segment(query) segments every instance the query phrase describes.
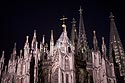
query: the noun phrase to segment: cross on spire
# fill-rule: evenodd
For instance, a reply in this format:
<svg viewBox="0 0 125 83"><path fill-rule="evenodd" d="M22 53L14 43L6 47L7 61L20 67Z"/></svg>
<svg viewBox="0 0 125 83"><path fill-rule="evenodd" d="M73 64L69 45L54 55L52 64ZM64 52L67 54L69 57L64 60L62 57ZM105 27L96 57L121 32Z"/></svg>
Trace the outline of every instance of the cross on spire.
<svg viewBox="0 0 125 83"><path fill-rule="evenodd" d="M63 16L60 20L64 21L63 22L63 24L65 24L65 20L69 18L66 18L63 14Z"/></svg>
<svg viewBox="0 0 125 83"><path fill-rule="evenodd" d="M110 12L110 14L109 18L112 20L114 20L114 16L112 12Z"/></svg>
<svg viewBox="0 0 125 83"><path fill-rule="evenodd" d="M66 18L64 15L60 20L64 21L63 22L62 27L63 27L65 32L66 32L66 29L65 20L69 18Z"/></svg>
<svg viewBox="0 0 125 83"><path fill-rule="evenodd" d="M81 15L83 10L82 8L81 5L79 11Z"/></svg>

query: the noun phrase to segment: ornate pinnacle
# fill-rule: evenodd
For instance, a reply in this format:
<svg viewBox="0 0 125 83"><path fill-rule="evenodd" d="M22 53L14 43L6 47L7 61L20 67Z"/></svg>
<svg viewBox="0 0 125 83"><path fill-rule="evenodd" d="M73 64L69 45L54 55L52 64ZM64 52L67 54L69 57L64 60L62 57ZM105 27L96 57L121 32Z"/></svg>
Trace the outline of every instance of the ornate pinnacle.
<svg viewBox="0 0 125 83"><path fill-rule="evenodd" d="M96 31L95 30L93 32L95 38L96 34Z"/></svg>
<svg viewBox="0 0 125 83"><path fill-rule="evenodd" d="M34 30L34 37L36 37L36 30Z"/></svg>
<svg viewBox="0 0 125 83"><path fill-rule="evenodd" d="M76 21L75 20L73 17L71 24L72 22L72 26L75 26Z"/></svg>
<svg viewBox="0 0 125 83"><path fill-rule="evenodd" d="M102 44L104 45L105 44L104 41L104 37L102 37Z"/></svg>
<svg viewBox="0 0 125 83"><path fill-rule="evenodd" d="M43 35L42 44L46 43L45 42L45 35Z"/></svg>

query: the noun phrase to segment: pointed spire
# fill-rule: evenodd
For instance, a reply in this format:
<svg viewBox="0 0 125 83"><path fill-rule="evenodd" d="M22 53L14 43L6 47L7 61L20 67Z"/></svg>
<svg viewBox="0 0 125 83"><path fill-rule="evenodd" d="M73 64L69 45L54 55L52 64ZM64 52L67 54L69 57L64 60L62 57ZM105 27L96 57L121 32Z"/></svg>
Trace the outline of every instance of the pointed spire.
<svg viewBox="0 0 125 83"><path fill-rule="evenodd" d="M13 54L16 55L16 43L14 43Z"/></svg>
<svg viewBox="0 0 125 83"><path fill-rule="evenodd" d="M125 63L124 65L125 61L125 55L123 47L119 36L118 31L116 27L115 20L114 22L114 17L112 13L111 12L109 17L110 19L110 42L109 46L110 44L109 49L109 58L110 62L114 63L113 62L113 56L112 56L114 52L115 56L115 61L119 66L120 75L123 76L125 76Z"/></svg>
<svg viewBox="0 0 125 83"><path fill-rule="evenodd" d="M37 43L36 34L36 30L34 30L34 34L31 46L32 49L36 49Z"/></svg>
<svg viewBox="0 0 125 83"><path fill-rule="evenodd" d="M82 44L83 44L86 49L87 45L87 40L85 30L83 18L82 13L82 8L80 6L80 11L79 9L80 13L79 26L78 40L78 47L77 45L78 49L80 49Z"/></svg>
<svg viewBox="0 0 125 83"><path fill-rule="evenodd" d="M98 42L96 36L96 31L94 29L93 34L94 34L93 39L94 50L97 51L98 47Z"/></svg>
<svg viewBox="0 0 125 83"><path fill-rule="evenodd" d="M64 15L60 20L62 20L63 23L62 26L64 28L64 32L66 32L66 27L65 20L68 19L68 17L67 19Z"/></svg>
<svg viewBox="0 0 125 83"><path fill-rule="evenodd" d="M106 47L104 39L104 37L102 37L102 54L105 59L106 57Z"/></svg>
<svg viewBox="0 0 125 83"><path fill-rule="evenodd" d="M51 30L51 34L50 45L50 56L53 56L53 52L54 44L53 34L53 30Z"/></svg>
<svg viewBox="0 0 125 83"><path fill-rule="evenodd" d="M73 17L71 24L72 22L72 26L71 35L71 41L74 46L75 40L76 28L76 22L74 18Z"/></svg>
<svg viewBox="0 0 125 83"><path fill-rule="evenodd" d="M2 51L2 58L4 58L4 51Z"/></svg>
<svg viewBox="0 0 125 83"><path fill-rule="evenodd" d="M26 43L28 43L29 36L26 36Z"/></svg>
<svg viewBox="0 0 125 83"><path fill-rule="evenodd" d="M53 38L53 30L51 30L51 41L55 40Z"/></svg>
<svg viewBox="0 0 125 83"><path fill-rule="evenodd" d="M22 55L22 50L20 50L20 59Z"/></svg>
<svg viewBox="0 0 125 83"><path fill-rule="evenodd" d="M29 36L26 36L26 41L24 46L24 50L25 49L29 48L29 41L28 43Z"/></svg>
<svg viewBox="0 0 125 83"><path fill-rule="evenodd" d="M34 38L36 38L36 30L34 30Z"/></svg>
<svg viewBox="0 0 125 83"><path fill-rule="evenodd" d="M105 45L104 38L103 36L102 39L102 45Z"/></svg>

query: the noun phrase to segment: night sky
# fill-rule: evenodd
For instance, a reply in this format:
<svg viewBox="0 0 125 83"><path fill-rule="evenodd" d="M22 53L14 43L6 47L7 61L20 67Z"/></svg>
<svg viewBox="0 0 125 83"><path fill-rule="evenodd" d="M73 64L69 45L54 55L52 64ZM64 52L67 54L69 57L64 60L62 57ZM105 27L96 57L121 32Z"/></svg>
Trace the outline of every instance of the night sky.
<svg viewBox="0 0 125 83"><path fill-rule="evenodd" d="M38 31L37 32L37 39L39 43L42 39L42 35L45 34L45 40L49 45L50 34L50 30L53 29L54 31L54 37L55 41L58 39L62 31L63 30L61 26L62 22L59 20L63 15L69 19L66 21L68 36L70 36L71 28L71 24L72 18L75 18L77 22L77 28L78 30L79 14L79 10L81 4L83 11L83 16L86 32L88 44L89 44L90 48L92 48L93 29L94 30L96 30L97 37L99 42L99 46L101 46L101 37L104 36L108 48L109 34L109 15L112 11L115 17L115 21L121 40L125 48L125 36L124 38L125 32L125 15L124 10L125 12L123 1L121 0L115 0L117 1L111 0L78 0L74 1L64 0L50 0L42 1L44 0L39 1L33 0L35 1L18 1L20 0L16 1L9 0L11 1L4 0L6 1L0 2L0 57L3 49L4 51L5 49L5 57L9 57L12 51L14 43L15 41L17 44L17 49L18 49L17 53L19 54L19 50L24 48L24 44L26 39L26 36L29 35L29 43L31 44L32 39L34 30Z"/></svg>

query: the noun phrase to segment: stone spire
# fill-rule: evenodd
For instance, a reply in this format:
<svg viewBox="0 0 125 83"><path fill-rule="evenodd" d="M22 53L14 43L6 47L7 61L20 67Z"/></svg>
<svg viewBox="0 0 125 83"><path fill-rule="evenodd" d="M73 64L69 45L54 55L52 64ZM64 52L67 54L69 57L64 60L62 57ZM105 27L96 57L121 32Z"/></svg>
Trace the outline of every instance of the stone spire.
<svg viewBox="0 0 125 83"><path fill-rule="evenodd" d="M120 74L122 77L123 75L125 79L125 55L121 41L118 33L114 19L114 17L111 11L109 18L110 18L110 42L109 46L110 44L109 50L109 54L110 62L113 62L113 57L115 57L114 60L115 58L115 63L117 63L119 67ZM115 56L113 56L113 51L114 53Z"/></svg>
<svg viewBox="0 0 125 83"><path fill-rule="evenodd" d="M72 22L72 26L71 35L71 41L74 46L75 44L74 45L75 42L75 36L77 32L76 31L76 22L74 18L73 17L71 24Z"/></svg>
<svg viewBox="0 0 125 83"><path fill-rule="evenodd" d="M16 57L17 52L16 51L16 43L14 43L13 51L11 55L11 59L15 59Z"/></svg>
<svg viewBox="0 0 125 83"><path fill-rule="evenodd" d="M96 31L94 29L93 34L94 34L93 39L93 43L94 51L97 51L98 49L98 42L96 36Z"/></svg>
<svg viewBox="0 0 125 83"><path fill-rule="evenodd" d="M106 45L104 39L104 37L102 37L102 54L105 59L106 59Z"/></svg>
<svg viewBox="0 0 125 83"><path fill-rule="evenodd" d="M4 59L4 54L5 54L3 50L2 53L2 57L0 58Z"/></svg>
<svg viewBox="0 0 125 83"><path fill-rule="evenodd" d="M86 49L87 46L87 40L85 30L83 18L82 13L83 9L82 11L81 5L79 11L80 13L79 26L78 41L78 49L80 49L82 45L83 44Z"/></svg>
<svg viewBox="0 0 125 83"><path fill-rule="evenodd" d="M36 30L34 30L34 34L31 46L32 49L36 49L37 47L37 43L36 34Z"/></svg>
<svg viewBox="0 0 125 83"><path fill-rule="evenodd" d="M16 55L16 43L14 43L13 54Z"/></svg>
<svg viewBox="0 0 125 83"><path fill-rule="evenodd" d="M26 36L26 40L25 44L24 49L27 48L29 48L29 41L28 43L29 36Z"/></svg>
<svg viewBox="0 0 125 83"><path fill-rule="evenodd" d="M45 43L45 35L43 35L42 42L43 46Z"/></svg>
<svg viewBox="0 0 125 83"><path fill-rule="evenodd" d="M28 42L29 36L26 36L26 41L24 47L24 58L27 58L29 54L30 47L29 46L29 40Z"/></svg>
<svg viewBox="0 0 125 83"><path fill-rule="evenodd" d="M51 34L50 43L50 55L53 56L54 44L53 31L54 30L51 30Z"/></svg>

